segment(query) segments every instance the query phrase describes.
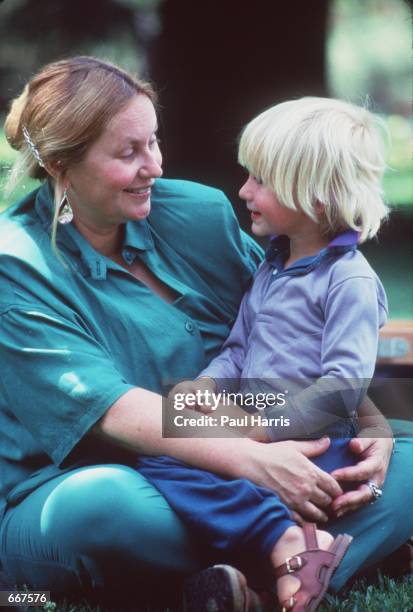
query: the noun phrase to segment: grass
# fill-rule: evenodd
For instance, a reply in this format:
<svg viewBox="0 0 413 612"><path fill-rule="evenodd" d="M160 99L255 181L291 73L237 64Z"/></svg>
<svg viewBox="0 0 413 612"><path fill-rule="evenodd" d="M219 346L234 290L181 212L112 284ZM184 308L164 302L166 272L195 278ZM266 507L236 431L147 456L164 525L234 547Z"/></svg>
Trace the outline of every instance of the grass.
<svg viewBox="0 0 413 612"><path fill-rule="evenodd" d="M37 612L115 612L114 609L105 608L100 606L96 607L91 607L85 600L77 604L72 603L68 601L56 602L51 602L47 604L42 608L30 608L30 611ZM135 603L129 610L116 608L116 612L178 612L178 610L173 610L169 608L164 608L162 609L144 606L145 607L137 607Z"/></svg>
<svg viewBox="0 0 413 612"><path fill-rule="evenodd" d="M382 575L378 572L374 584L369 584L365 579L355 582L351 587L340 592L338 596L328 595L319 612L413 612L413 576L407 576L402 579L396 580ZM33 612L115 612L113 608L107 608L103 606L93 607L85 600L76 603L65 600L58 602L50 602L41 608L35 607L29 608ZM139 603L135 602L129 611L122 607L122 612L182 612L176 608L166 608L162 609L144 606L139 607ZM121 609L117 608L116 612Z"/></svg>
<svg viewBox="0 0 413 612"><path fill-rule="evenodd" d="M377 584L373 585L363 580L355 583L351 589L344 591L338 596L328 596L326 603L320 608L320 612L408 612L412 612L413 608L413 576L406 577L402 580L395 580L385 576L378 574Z"/></svg>

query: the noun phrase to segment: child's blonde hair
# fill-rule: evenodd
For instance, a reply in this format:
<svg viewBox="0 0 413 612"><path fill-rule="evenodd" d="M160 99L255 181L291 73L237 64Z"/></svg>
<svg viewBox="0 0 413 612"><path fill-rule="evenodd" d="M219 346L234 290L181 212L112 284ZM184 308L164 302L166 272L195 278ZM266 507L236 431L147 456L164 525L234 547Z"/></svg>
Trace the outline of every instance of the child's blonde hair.
<svg viewBox="0 0 413 612"><path fill-rule="evenodd" d="M238 159L240 164L272 190L283 205L294 210L301 209L315 221L320 222L325 233L332 236L350 228L360 232L360 242L375 235L388 212L383 200L381 181L385 166L382 141L375 127L379 119L365 109L343 101L325 98L307 97L274 105L252 120L244 129L240 139ZM322 203L324 212L321 216L316 214L316 203Z"/></svg>

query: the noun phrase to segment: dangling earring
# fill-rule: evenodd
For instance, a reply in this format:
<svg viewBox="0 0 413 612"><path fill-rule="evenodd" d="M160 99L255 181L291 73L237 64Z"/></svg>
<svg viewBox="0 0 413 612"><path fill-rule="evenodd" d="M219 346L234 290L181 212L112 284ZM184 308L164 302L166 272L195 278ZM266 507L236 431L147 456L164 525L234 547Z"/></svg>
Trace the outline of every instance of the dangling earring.
<svg viewBox="0 0 413 612"><path fill-rule="evenodd" d="M66 224L70 223L73 219L73 211L68 198L67 193L67 189L65 189L62 196L59 206L59 213L57 219L60 224Z"/></svg>

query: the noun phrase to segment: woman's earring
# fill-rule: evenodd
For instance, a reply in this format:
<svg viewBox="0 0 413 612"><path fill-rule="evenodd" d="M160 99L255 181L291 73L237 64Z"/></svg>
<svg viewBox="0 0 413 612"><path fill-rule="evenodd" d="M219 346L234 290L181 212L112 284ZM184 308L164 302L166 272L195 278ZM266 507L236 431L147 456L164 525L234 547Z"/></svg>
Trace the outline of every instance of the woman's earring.
<svg viewBox="0 0 413 612"><path fill-rule="evenodd" d="M59 212L57 220L61 224L66 224L70 223L73 219L73 211L68 198L67 193L67 189L65 189L62 196L59 206Z"/></svg>

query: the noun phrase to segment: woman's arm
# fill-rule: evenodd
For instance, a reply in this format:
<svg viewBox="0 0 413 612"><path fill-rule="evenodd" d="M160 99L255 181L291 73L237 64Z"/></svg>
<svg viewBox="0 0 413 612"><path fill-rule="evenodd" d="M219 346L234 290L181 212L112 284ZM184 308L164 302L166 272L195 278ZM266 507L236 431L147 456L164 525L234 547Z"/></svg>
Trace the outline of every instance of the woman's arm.
<svg viewBox="0 0 413 612"><path fill-rule="evenodd" d="M259 485L268 487L277 493L290 508L300 510L309 520L326 520L326 515L320 508L328 506L334 498L342 493L341 488L335 480L312 463L309 458L323 453L329 446L328 440L293 442L288 441L275 444L262 444L245 438L231 437L222 439L212 438L162 438L162 396L140 388L134 388L123 395L113 404L91 430L91 434L107 439L135 452L151 455L167 454L199 468L208 470L230 478L247 478ZM192 411L181 411L182 415L195 415Z"/></svg>

